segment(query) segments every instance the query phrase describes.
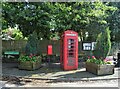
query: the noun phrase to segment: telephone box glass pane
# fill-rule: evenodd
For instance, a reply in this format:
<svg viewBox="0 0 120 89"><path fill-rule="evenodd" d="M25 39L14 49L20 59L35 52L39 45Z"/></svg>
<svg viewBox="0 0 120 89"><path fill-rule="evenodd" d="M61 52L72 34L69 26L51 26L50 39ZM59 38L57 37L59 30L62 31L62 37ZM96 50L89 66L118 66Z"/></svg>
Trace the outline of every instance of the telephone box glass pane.
<svg viewBox="0 0 120 89"><path fill-rule="evenodd" d="M68 66L74 66L75 64L75 39L69 39L67 40L68 42L68 51L67 49L68 53L67 51L68 62Z"/></svg>

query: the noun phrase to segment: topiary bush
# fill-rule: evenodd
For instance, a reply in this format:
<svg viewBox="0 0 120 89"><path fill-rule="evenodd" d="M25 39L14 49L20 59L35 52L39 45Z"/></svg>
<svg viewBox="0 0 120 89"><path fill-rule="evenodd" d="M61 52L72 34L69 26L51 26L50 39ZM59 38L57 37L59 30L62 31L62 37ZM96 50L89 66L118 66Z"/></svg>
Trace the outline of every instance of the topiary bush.
<svg viewBox="0 0 120 89"><path fill-rule="evenodd" d="M95 48L94 52L93 50L93 55L97 58L101 58L102 59L106 58L106 57L110 52L111 46L110 35L110 31L108 27L104 30L104 31L99 34L96 41L97 42Z"/></svg>
<svg viewBox="0 0 120 89"><path fill-rule="evenodd" d="M25 48L25 53L28 55L32 54L35 55L37 54L37 47L38 43L37 34L36 32L33 32L33 34L30 34Z"/></svg>

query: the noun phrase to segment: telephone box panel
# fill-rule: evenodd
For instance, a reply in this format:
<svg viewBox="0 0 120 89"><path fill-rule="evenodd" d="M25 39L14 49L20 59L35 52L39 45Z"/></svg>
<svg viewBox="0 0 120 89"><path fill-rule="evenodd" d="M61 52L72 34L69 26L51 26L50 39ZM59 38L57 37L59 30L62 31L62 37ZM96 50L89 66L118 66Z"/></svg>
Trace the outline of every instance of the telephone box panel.
<svg viewBox="0 0 120 89"><path fill-rule="evenodd" d="M70 70L79 68L78 67L78 34L75 32L70 30L66 30L68 31L65 31L61 37L61 46L60 50L61 48L60 59L61 67L65 70Z"/></svg>
<svg viewBox="0 0 120 89"><path fill-rule="evenodd" d="M48 55L52 55L52 45L48 45L47 52Z"/></svg>

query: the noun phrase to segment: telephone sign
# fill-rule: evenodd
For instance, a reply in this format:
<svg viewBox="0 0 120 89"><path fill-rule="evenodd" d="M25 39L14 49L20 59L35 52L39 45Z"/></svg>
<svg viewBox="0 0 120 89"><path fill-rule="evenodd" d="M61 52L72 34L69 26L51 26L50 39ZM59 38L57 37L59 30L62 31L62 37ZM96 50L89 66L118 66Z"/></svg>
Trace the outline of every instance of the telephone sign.
<svg viewBox="0 0 120 89"><path fill-rule="evenodd" d="M68 36L76 36L76 34L65 34Z"/></svg>

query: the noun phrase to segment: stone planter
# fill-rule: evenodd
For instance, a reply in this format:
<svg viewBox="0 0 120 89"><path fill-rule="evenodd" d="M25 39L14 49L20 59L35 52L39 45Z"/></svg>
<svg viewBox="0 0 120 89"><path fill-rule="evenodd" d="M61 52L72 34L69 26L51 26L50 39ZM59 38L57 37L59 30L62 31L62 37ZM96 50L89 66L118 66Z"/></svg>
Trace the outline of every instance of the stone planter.
<svg viewBox="0 0 120 89"><path fill-rule="evenodd" d="M25 61L25 62L20 61L19 64L18 68L20 69L29 70L35 70L40 68L41 66L41 61L33 62L29 61Z"/></svg>
<svg viewBox="0 0 120 89"><path fill-rule="evenodd" d="M28 61L24 62L20 62L18 67L20 68L18 69L31 70L35 70L40 68L41 67L41 63L39 62L33 62Z"/></svg>
<svg viewBox="0 0 120 89"><path fill-rule="evenodd" d="M97 75L103 75L114 74L114 65L110 64L100 65L92 63L90 63L86 62L86 71L90 72Z"/></svg>

